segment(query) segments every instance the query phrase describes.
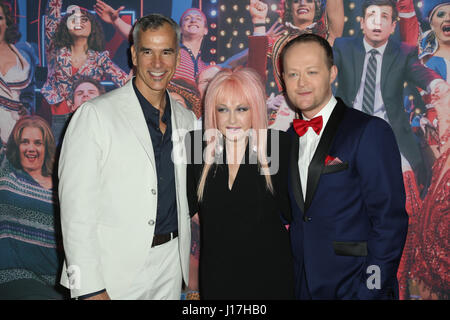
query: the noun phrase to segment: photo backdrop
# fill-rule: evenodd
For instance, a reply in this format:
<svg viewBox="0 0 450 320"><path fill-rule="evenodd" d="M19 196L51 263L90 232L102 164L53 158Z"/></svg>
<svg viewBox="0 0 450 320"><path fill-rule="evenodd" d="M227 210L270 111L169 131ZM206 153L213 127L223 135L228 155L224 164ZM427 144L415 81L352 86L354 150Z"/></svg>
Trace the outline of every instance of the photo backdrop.
<svg viewBox="0 0 450 320"><path fill-rule="evenodd" d="M15 44L29 65L26 79L21 79L21 73L17 71L21 84L8 80L5 73L0 74L1 83L0 100L0 127L2 146L6 144L13 126L24 114L36 114L45 119L51 129L57 144L61 143L65 126L78 106L73 91L76 83L93 79L98 90L97 95L122 85L127 81L131 68L128 39L122 35L113 23L104 19L94 10L95 0L12 0L4 2L9 4L14 21L21 35ZM283 44L280 38L289 36L294 28L287 26L283 0L266 0L262 1L244 0L105 0L106 4L115 10L123 6L119 14L121 20L130 25L141 16L155 12L169 16L178 22L187 8L199 8L207 19L207 33L203 38L199 57L186 57L174 78L169 89L186 107L193 110L201 123L202 112L201 99L208 80L221 68L248 66L255 68L266 83L269 125L274 128L287 130L295 114L286 103L280 87L276 57ZM449 272L449 188L448 134L440 134L449 118L439 117L431 96L412 83L404 82L403 87L403 105L398 105L408 118L415 138L427 165L432 171L431 185L417 185L417 174L408 165L403 168L407 199L406 205L410 220L408 236L398 274L401 299L448 299L450 283ZM75 68L67 54L54 55L51 47L55 45L53 37L59 22L72 4L90 12L101 27L104 46L98 49L97 64L89 66L82 65ZM362 37L360 25L361 1L314 0L315 13L307 32L315 32L328 39L331 44L336 37ZM430 24L423 12L431 5L446 1L434 1L400 0L397 6L400 12L395 33L390 37L418 47L422 63L427 63L434 53L423 41L430 32ZM198 228L193 225L192 262L198 259ZM447 83L450 61L446 60L440 75ZM344 6L343 16L337 11L326 11L331 4ZM256 7L264 22L254 23ZM55 70L55 60L64 65L68 69ZM267 13L261 13L261 5L267 6ZM0 238L5 237L4 230L0 227ZM7 76L15 76L14 71ZM68 71L66 75L57 74Z"/></svg>

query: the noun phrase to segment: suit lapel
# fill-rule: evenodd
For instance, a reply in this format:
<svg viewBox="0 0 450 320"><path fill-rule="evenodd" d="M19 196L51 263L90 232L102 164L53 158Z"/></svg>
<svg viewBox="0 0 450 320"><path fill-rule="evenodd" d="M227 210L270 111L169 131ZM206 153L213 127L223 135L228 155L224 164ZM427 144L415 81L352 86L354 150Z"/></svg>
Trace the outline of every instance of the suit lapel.
<svg viewBox="0 0 450 320"><path fill-rule="evenodd" d="M354 45L353 55L354 67L354 82L353 89L354 91L352 95L353 98L356 97L359 87L360 89L362 75L364 66L365 56L366 53L365 50L362 37L357 37L359 38L355 38Z"/></svg>
<svg viewBox="0 0 450 320"><path fill-rule="evenodd" d="M290 130L291 132L291 140L292 138L291 146L292 144L290 159L290 166L291 176L290 174L293 195L294 195L296 202L303 214L304 214L305 210L304 199L302 190L300 177L298 165L299 147L299 138L291 126Z"/></svg>
<svg viewBox="0 0 450 320"><path fill-rule="evenodd" d="M312 202L324 165L325 159L328 154L334 140L337 130L345 112L345 106L340 98L336 98L338 101L324 129L324 131L308 169L308 175L306 196L305 203L305 212L308 210Z"/></svg>
<svg viewBox="0 0 450 320"><path fill-rule="evenodd" d="M180 208L182 208L182 199L181 195L186 194L186 165L187 161L186 157L186 153L184 149L184 137L187 132L186 127L183 123L183 114L179 111L175 101L169 94L171 112L172 140L172 154L173 158L175 179L176 197L178 212L178 221L181 221L183 212Z"/></svg>
<svg viewBox="0 0 450 320"><path fill-rule="evenodd" d="M386 78L389 76L392 65L400 51L397 44L393 41L390 38L389 40L383 55L382 61L381 80L380 87L381 85L381 91L384 92L384 85L386 82Z"/></svg>
<svg viewBox="0 0 450 320"><path fill-rule="evenodd" d="M183 121L184 120L183 115L178 108L179 108L174 99L173 100L170 94L169 94L171 113L172 138L171 136L173 146L172 147L173 153L172 151L174 165L175 169L175 177L177 182L181 182L181 186L185 184L184 180L180 181L181 177L184 177L183 173L186 169L187 158L186 160L186 153L184 150L185 145L184 142L184 138L188 131L189 126L184 124Z"/></svg>
<svg viewBox="0 0 450 320"><path fill-rule="evenodd" d="M129 125L131 130L136 136L146 153L152 165L156 176L154 152L151 139L149 131L138 99L136 95L132 84L132 80L131 80L122 88L124 94L120 97L123 101L120 110Z"/></svg>

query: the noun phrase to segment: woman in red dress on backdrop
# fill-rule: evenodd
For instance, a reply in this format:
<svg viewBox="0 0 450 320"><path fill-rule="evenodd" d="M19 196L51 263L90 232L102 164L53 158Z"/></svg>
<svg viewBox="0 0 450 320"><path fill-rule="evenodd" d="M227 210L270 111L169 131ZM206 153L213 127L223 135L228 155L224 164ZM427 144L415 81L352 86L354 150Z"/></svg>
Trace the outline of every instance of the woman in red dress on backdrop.
<svg viewBox="0 0 450 320"><path fill-rule="evenodd" d="M434 106L439 120L438 126L439 136L439 156L436 160L433 167L433 178L426 197L423 202L420 215L418 219L415 241L415 247L414 264L412 270L412 277L417 283L418 292L411 292L418 294L417 298L424 299L449 299L450 287L450 259L448 254L450 250L449 238L450 230L449 231L450 221L449 217L450 209L450 140L450 93L448 92L444 97L434 102Z"/></svg>

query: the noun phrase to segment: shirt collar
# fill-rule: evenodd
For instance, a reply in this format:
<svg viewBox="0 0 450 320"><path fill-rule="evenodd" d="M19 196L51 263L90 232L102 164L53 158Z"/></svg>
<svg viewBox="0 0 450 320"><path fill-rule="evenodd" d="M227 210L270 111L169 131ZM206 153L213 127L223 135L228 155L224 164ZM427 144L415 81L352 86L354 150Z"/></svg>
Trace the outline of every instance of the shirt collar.
<svg viewBox="0 0 450 320"><path fill-rule="evenodd" d="M192 50L186 46L181 42L180 45L180 49L184 49L189 52L192 56L193 55ZM199 57L201 53L201 51L200 49L197 56Z"/></svg>
<svg viewBox="0 0 450 320"><path fill-rule="evenodd" d="M298 31L312 30L317 24L316 22L313 23L308 26L304 29L303 30L296 26L290 22L286 22L285 25L289 30L289 28Z"/></svg>
<svg viewBox="0 0 450 320"><path fill-rule="evenodd" d="M372 47L370 44L368 44L365 38L363 38L363 42L366 54L368 54L370 50L374 49L378 51L381 55L381 56L383 55L389 41L389 40L384 44L381 46L377 48Z"/></svg>
<svg viewBox="0 0 450 320"><path fill-rule="evenodd" d="M323 124L322 128L324 128L326 126L327 122L331 115L337 102L336 98L332 95L330 99L326 105L321 109L319 113L314 116L314 118L320 116L322 116ZM306 120L312 120L307 118L303 115L303 119ZM321 134L323 131L322 129Z"/></svg>
<svg viewBox="0 0 450 320"><path fill-rule="evenodd" d="M156 108L144 97L135 84L135 76L132 81L132 84L137 97L140 104L144 111L146 107L148 109L147 110L151 111L151 113L159 116L159 109ZM171 106L170 99L167 89L165 92L166 103L165 101L165 108L164 113L161 119L164 123L168 124L167 120L171 118Z"/></svg>

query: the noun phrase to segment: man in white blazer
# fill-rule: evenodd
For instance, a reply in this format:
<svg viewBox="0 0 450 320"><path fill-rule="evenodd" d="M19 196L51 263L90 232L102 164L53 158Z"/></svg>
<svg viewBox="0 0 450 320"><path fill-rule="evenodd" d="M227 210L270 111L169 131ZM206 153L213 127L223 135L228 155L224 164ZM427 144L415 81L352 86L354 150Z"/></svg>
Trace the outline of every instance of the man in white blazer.
<svg viewBox="0 0 450 320"><path fill-rule="evenodd" d="M171 19L155 13L138 20L133 31L134 44L131 49L133 63L136 68L136 77L124 86L83 104L74 115L67 129L62 147L59 165L59 191L63 239L66 258L61 283L71 289L72 297L91 299L180 299L182 280L187 283L189 271L190 237L190 221L186 192L186 172L182 152L174 152L184 147L183 138L186 132L194 129L195 115L170 98L166 88L179 62L179 26Z"/></svg>

